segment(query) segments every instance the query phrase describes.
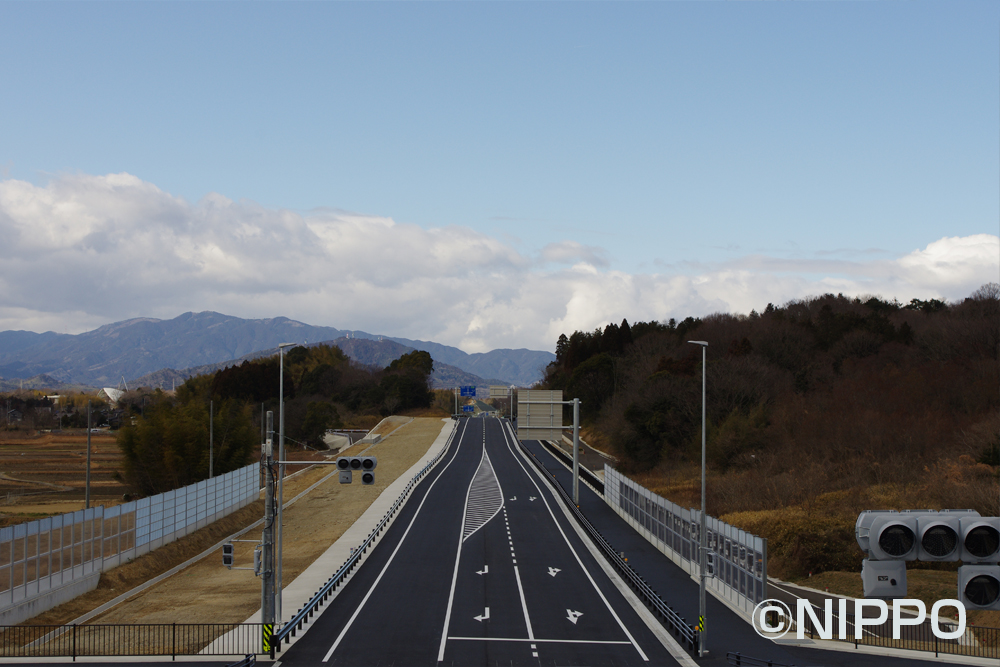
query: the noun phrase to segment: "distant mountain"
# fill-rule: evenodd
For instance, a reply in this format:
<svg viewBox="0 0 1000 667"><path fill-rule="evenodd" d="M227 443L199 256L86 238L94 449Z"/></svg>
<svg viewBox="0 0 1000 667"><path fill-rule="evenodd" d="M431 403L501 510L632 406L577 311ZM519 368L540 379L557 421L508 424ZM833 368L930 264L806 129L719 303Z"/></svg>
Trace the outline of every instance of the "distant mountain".
<svg viewBox="0 0 1000 667"><path fill-rule="evenodd" d="M307 325L284 317L250 320L207 311L199 313L186 313L171 320L137 318L103 326L93 331L77 335L15 331L0 332L0 378L11 380L47 375L59 382L100 386L116 386L122 377L131 382L148 375L174 369L192 370L204 367L225 365L252 355L263 355L285 342L341 341L359 348L351 355L363 363L385 366L396 352L387 347L362 351L361 341L392 342L408 348L428 351L437 363L449 365L480 378L501 378L494 383L528 385L540 379L545 365L555 358L551 353L527 350L498 350L470 355L456 348L430 342L377 336L365 332ZM366 353L382 356L367 361Z"/></svg>
<svg viewBox="0 0 1000 667"><path fill-rule="evenodd" d="M389 339L384 340L342 337L335 340L318 343L338 346L353 360L363 365L384 368L396 359L414 350ZM180 370L162 369L131 381L131 385L136 387L143 386L167 389L180 384L187 378L215 372L224 368L241 364L245 361L272 356L278 353L278 349L270 349L249 354L237 359ZM439 361L435 360L430 384L436 389L452 388L463 385L472 385L485 390L489 385L503 385L504 381L496 379L485 379L456 367Z"/></svg>
<svg viewBox="0 0 1000 667"><path fill-rule="evenodd" d="M128 380L165 367L184 368L237 358L254 351L275 347L281 342L330 340L344 334L339 330L327 327L315 327L284 318L248 320L210 312L184 314L171 320L138 318L103 326L93 331L77 335L35 334L40 337L30 344L23 338L10 337L12 347L0 346L0 377L21 379L45 373L59 380L78 382L96 386L116 385L122 376ZM6 334L23 332L2 332L0 342L6 344Z"/></svg>
<svg viewBox="0 0 1000 667"><path fill-rule="evenodd" d="M429 352L434 359L483 377L506 378L498 384L515 384L519 386L529 386L543 377L545 367L557 358L550 352L523 349L498 349L485 353L476 353L470 354L456 348L432 342L386 336L386 340L391 340L415 349Z"/></svg>

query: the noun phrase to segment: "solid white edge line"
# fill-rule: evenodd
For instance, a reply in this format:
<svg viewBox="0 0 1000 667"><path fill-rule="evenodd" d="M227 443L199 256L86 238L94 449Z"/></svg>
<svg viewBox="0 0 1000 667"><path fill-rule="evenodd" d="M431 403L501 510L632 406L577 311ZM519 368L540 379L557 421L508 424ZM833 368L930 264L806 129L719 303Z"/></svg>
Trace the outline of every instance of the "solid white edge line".
<svg viewBox="0 0 1000 667"><path fill-rule="evenodd" d="M519 570L516 564L514 566L514 571L519 592L522 606L523 613L528 633L528 640L534 640L534 636L532 628L525 598L523 588L519 574Z"/></svg>
<svg viewBox="0 0 1000 667"><path fill-rule="evenodd" d="M352 615L323 659L323 662L327 662L337 648L370 597L401 547L435 484L455 459L461 444L461 438L464 437L465 429L459 437L451 458L428 488L416 510L411 520L392 553L376 579L369 589L365 596Z"/></svg>
<svg viewBox="0 0 1000 667"><path fill-rule="evenodd" d="M674 638L652 614L646 606L640 601L632 590L617 574L580 526L567 508L560 502L558 504L567 520L606 575L670 654L682 667L698 667L698 663L678 644ZM547 486L551 487L551 483L546 479ZM549 490L555 495L554 489Z"/></svg>
<svg viewBox="0 0 1000 667"><path fill-rule="evenodd" d="M439 647L438 662L443 661L448 629L450 624L450 620L460 561L463 539L464 527L468 509L469 496L471 492L471 488L474 483L476 474L486 455L484 442L483 447L483 451L480 462L470 480L466 495L463 511L463 515L459 530L459 537L452 582L451 585L443 628L441 641Z"/></svg>
<svg viewBox="0 0 1000 667"><path fill-rule="evenodd" d="M636 641L595 582L590 572L585 566L557 520L545 496L542 492L534 476L528 472L521 460L525 454L516 455L508 437L509 423L507 429L502 429L508 449L538 491L553 521L580 567L603 602L642 659L648 663L648 658ZM555 494L554 489L549 490L555 501ZM589 543L584 539L584 544Z"/></svg>

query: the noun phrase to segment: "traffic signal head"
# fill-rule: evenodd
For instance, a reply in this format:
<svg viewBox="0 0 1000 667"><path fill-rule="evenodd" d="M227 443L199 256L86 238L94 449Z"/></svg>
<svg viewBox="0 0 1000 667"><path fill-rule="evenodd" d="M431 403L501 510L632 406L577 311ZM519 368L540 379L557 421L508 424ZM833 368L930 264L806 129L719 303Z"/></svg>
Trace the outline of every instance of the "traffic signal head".
<svg viewBox="0 0 1000 667"><path fill-rule="evenodd" d="M362 472L362 483L366 485L370 485L374 484L374 470L377 465L377 461L376 457L366 456L357 456L353 457L339 457L337 460L337 466L340 473L340 483L349 485L352 481L352 472L357 471Z"/></svg>
<svg viewBox="0 0 1000 667"><path fill-rule="evenodd" d="M863 511L856 522L856 539L861 549L870 555L873 560L915 560L917 556L917 513L909 512L900 513L893 510Z"/></svg>
<svg viewBox="0 0 1000 667"><path fill-rule="evenodd" d="M919 514L917 518L917 529L918 543L917 560L924 561L956 561L960 559L961 553L961 533L960 522L963 517L978 517L978 513L971 510L943 510L939 512L930 511Z"/></svg>
<svg viewBox="0 0 1000 667"><path fill-rule="evenodd" d="M958 597L967 609L994 610L1000 610L1000 565L964 565L958 569Z"/></svg>
<svg viewBox="0 0 1000 667"><path fill-rule="evenodd" d="M966 563L1000 563L1000 517L963 516L960 522L961 550L960 559Z"/></svg>
<svg viewBox="0 0 1000 667"><path fill-rule="evenodd" d="M227 567L227 568L231 568L234 562L234 547L232 543L224 543L223 546L223 565Z"/></svg>

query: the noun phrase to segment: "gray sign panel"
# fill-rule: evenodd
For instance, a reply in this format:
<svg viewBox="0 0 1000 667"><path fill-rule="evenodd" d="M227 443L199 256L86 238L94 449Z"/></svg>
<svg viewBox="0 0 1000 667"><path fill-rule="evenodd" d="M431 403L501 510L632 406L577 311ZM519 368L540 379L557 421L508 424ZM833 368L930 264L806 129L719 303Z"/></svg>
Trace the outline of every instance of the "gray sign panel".
<svg viewBox="0 0 1000 667"><path fill-rule="evenodd" d="M520 440L560 440L562 436L562 418L563 410L561 390L533 390L519 389L518 394L518 421L517 435Z"/></svg>
<svg viewBox="0 0 1000 667"><path fill-rule="evenodd" d="M489 386L489 398L507 398L509 394L509 388L506 386Z"/></svg>

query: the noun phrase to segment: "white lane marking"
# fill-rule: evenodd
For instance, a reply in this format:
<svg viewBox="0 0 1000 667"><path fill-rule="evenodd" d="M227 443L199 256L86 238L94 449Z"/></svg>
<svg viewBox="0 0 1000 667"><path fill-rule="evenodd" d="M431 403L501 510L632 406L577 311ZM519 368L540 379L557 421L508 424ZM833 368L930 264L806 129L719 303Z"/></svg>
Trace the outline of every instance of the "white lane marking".
<svg viewBox="0 0 1000 667"><path fill-rule="evenodd" d="M533 501L537 499L537 497L531 496L529 497L529 501L533 502Z"/></svg>
<svg viewBox="0 0 1000 667"><path fill-rule="evenodd" d="M451 458L431 484L417 508L410 522L389 558L376 579L325 656L322 662L327 662L346 634L377 586L394 559L418 516L425 502L437 481L441 479L442 475L455 459L465 433L465 428L459 438Z"/></svg>
<svg viewBox="0 0 1000 667"><path fill-rule="evenodd" d="M557 573L561 571L561 569L557 568L549 567L548 570L548 574L553 577L555 577Z"/></svg>
<svg viewBox="0 0 1000 667"><path fill-rule="evenodd" d="M490 618L489 607L487 606L485 610L483 615L473 616L474 620L481 622Z"/></svg>
<svg viewBox="0 0 1000 667"><path fill-rule="evenodd" d="M514 569L524 617L527 629L529 640L533 640L534 636L526 603L518 568L515 563Z"/></svg>
<svg viewBox="0 0 1000 667"><path fill-rule="evenodd" d="M583 615L582 612L566 609L568 615L567 619L575 625L580 617Z"/></svg>
<svg viewBox="0 0 1000 667"><path fill-rule="evenodd" d="M451 615L452 611L463 543L464 539L463 537L469 498L475 478L471 481L467 492L465 506L463 510L463 519L459 533L455 564L446 613L445 620L443 626L441 640L439 647L438 662L443 661ZM485 421L483 427L484 431L482 456L480 464L482 466L482 459L487 459L485 445ZM497 479L497 486L500 490L501 500L503 496L502 487Z"/></svg>
<svg viewBox="0 0 1000 667"><path fill-rule="evenodd" d="M509 498L510 501L516 501L516 496Z"/></svg>
<svg viewBox="0 0 1000 667"><path fill-rule="evenodd" d="M615 645L630 645L631 642L623 640L598 640L576 639L551 639L537 638L533 639L519 638L489 637L477 637L449 636L448 640L467 641L495 641L524 643L529 642L533 642L538 644L545 643L580 644Z"/></svg>
<svg viewBox="0 0 1000 667"><path fill-rule="evenodd" d="M525 455L517 456L511 444L509 434L512 430L510 424L506 423L503 432L508 449L526 475L538 491L557 529L570 549L575 559L594 589L640 656L647 663L649 658L643 651L595 582L591 574L583 564L581 559L557 520L548 502L537 483L534 476L529 473L521 459Z"/></svg>
<svg viewBox="0 0 1000 667"><path fill-rule="evenodd" d="M484 565L484 566L483 570L475 572L478 573L476 574L483 575L488 573L488 565Z"/></svg>
<svg viewBox="0 0 1000 667"><path fill-rule="evenodd" d="M480 464L473 478L472 484L468 492L466 513L463 532L463 542L494 518L504 508L503 495L490 459L484 448Z"/></svg>

